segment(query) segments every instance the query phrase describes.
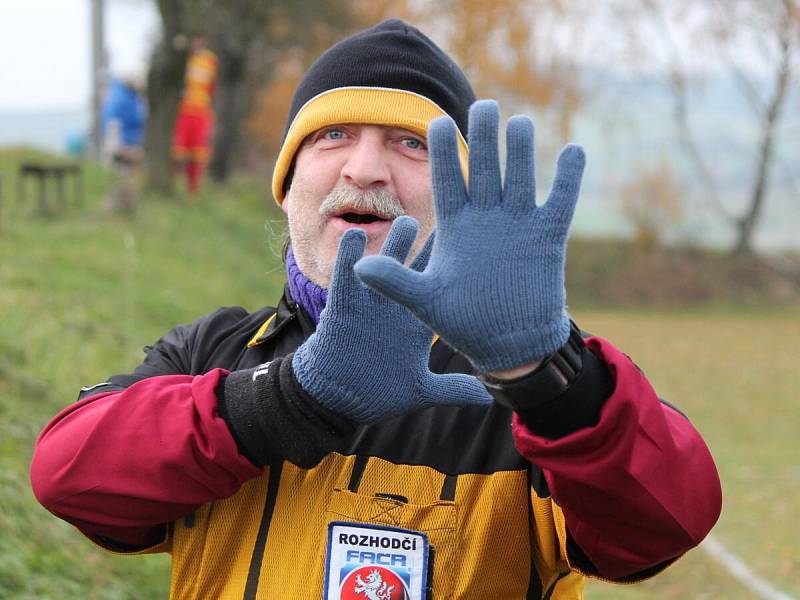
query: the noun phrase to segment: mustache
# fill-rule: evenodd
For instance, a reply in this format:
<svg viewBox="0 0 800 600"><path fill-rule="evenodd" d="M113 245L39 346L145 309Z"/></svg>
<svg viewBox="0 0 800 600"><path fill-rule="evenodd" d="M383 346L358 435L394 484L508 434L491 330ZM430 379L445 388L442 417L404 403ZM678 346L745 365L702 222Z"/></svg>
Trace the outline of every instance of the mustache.
<svg viewBox="0 0 800 600"><path fill-rule="evenodd" d="M329 217L351 211L355 211L373 214L389 221L407 214L397 196L385 190L377 189L360 190L345 184L339 184L328 194L320 205L319 212L323 217Z"/></svg>

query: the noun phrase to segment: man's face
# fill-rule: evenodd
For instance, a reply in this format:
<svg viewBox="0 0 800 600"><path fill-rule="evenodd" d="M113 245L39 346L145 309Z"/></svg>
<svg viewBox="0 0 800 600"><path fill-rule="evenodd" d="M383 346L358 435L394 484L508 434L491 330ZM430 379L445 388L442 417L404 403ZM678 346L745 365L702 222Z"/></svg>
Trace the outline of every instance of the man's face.
<svg viewBox="0 0 800 600"><path fill-rule="evenodd" d="M430 168L426 141L423 137L401 128L372 125L345 124L326 127L310 135L297 152L291 186L281 207L288 215L290 237L295 258L302 272L319 286L328 287L341 235L349 228L357 227L365 231L368 240L365 254L377 254L388 233L393 219L403 214L413 217L419 222L419 233L411 254L415 256L435 227Z"/></svg>

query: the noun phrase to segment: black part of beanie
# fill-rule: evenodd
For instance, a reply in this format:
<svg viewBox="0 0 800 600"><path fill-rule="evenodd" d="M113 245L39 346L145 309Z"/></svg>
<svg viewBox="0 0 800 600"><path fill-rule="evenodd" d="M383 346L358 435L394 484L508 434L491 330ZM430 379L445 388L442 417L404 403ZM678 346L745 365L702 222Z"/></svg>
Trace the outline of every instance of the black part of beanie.
<svg viewBox="0 0 800 600"><path fill-rule="evenodd" d="M465 75L454 61L431 40L416 28L399 19L393 18L344 39L327 50L312 64L295 91L283 136L284 140L296 115L308 101L329 90L345 87L375 87L405 90L424 96L434 102L452 118L465 138L467 134L469 108L475 100L475 95Z"/></svg>

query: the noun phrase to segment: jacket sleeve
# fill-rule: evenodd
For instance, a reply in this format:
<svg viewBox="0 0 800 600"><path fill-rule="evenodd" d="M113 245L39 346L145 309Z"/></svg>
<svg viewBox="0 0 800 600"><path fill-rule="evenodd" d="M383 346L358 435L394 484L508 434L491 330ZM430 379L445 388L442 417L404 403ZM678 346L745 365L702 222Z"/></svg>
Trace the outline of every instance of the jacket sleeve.
<svg viewBox="0 0 800 600"><path fill-rule="evenodd" d="M592 337L586 339L588 349L605 365L613 381L611 394L605 400L594 423L554 438L535 433L518 415L514 415L513 434L517 448L522 455L542 469L551 494L564 513L570 540L570 561L577 570L613 580L637 579L656 571L699 543L713 527L721 512L721 486L711 454L700 435L684 415L660 400L644 375L628 357L602 338Z"/></svg>
<svg viewBox="0 0 800 600"><path fill-rule="evenodd" d="M201 504L234 494L245 481L260 474L261 470L241 455L225 423L217 413L215 389L224 371L215 370L203 376L169 375L147 378L122 391L113 391L91 395L64 409L47 425L37 441L31 468L31 479L35 496L49 511L75 525L90 538L115 550L138 549L158 543L164 536L166 523L192 512Z"/></svg>
<svg viewBox="0 0 800 600"><path fill-rule="evenodd" d="M36 442L31 468L31 483L37 499L51 512L74 525L97 543L115 550L137 550L157 544L164 539L167 523L192 512L198 505L234 494L244 482L263 471L241 454L225 422L218 413L216 390L227 371L215 368L204 374L191 375L197 324L174 329L146 351L146 359L133 374L113 376L108 381L83 391L79 400L63 410L48 423Z"/></svg>

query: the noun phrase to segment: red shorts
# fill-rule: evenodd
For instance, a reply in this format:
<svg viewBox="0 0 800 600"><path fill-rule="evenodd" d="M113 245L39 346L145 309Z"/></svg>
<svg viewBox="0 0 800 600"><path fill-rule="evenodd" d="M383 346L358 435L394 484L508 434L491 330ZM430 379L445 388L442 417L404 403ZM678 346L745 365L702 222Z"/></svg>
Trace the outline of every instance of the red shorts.
<svg viewBox="0 0 800 600"><path fill-rule="evenodd" d="M211 152L210 143L213 126L213 117L212 113L204 114L179 112L174 133L172 150L174 157L180 160L189 160L206 163L209 159Z"/></svg>

